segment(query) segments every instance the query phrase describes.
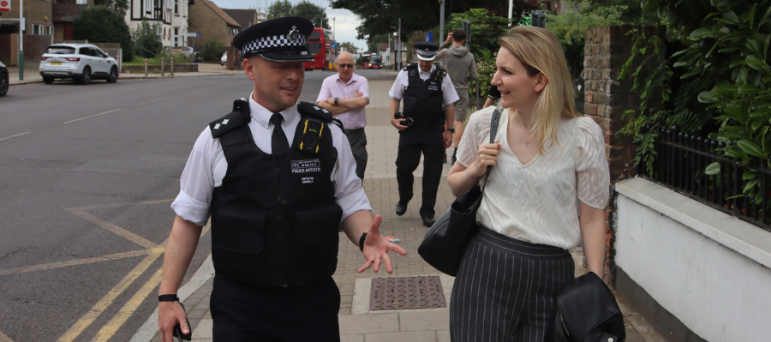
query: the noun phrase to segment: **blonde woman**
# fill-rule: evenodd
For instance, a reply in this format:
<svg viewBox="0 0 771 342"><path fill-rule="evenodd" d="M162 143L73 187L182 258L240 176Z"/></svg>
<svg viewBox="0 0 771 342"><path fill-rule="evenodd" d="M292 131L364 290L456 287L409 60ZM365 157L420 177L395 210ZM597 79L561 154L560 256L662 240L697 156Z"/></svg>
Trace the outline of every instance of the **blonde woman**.
<svg viewBox="0 0 771 342"><path fill-rule="evenodd" d="M472 114L458 150L457 161L450 170L448 181L454 194L460 196L477 182L489 165L492 169L477 216L480 232L470 241L453 286L450 312L452 341L542 341L555 296L563 286L574 278L574 264L568 249L583 244L589 271L601 275L605 251L605 224L604 211L609 195L609 174L602 131L592 119L577 114L574 107L574 93L563 51L556 36L550 31L535 27L516 27L499 39L500 49L496 61L497 69L492 82L500 90L503 109L495 144L488 143L491 117L495 107L489 107Z"/></svg>

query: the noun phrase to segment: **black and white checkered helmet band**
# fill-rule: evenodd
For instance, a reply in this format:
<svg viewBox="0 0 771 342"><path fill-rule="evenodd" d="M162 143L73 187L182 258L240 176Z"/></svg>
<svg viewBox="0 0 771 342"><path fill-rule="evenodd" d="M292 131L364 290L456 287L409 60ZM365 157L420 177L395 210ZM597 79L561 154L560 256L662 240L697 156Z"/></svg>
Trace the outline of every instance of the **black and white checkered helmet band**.
<svg viewBox="0 0 771 342"><path fill-rule="evenodd" d="M292 40L286 35L268 36L258 38L244 45L241 52L245 55L255 53L261 53L268 49L288 47L302 47L306 45L306 37L300 33L299 38L300 39Z"/></svg>
<svg viewBox="0 0 771 342"><path fill-rule="evenodd" d="M416 49L417 54L422 57L427 58L431 58L435 56L437 52L435 51Z"/></svg>

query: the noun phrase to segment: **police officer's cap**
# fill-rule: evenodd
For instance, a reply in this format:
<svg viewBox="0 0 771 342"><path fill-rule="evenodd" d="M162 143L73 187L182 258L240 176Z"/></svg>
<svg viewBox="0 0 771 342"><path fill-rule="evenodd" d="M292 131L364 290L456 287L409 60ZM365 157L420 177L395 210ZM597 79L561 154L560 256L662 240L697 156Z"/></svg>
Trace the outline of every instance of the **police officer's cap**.
<svg viewBox="0 0 771 342"><path fill-rule="evenodd" d="M234 37L232 43L234 47L242 51L244 57L256 55L270 61L279 62L292 62L313 61L313 57L306 47L306 40L313 31L313 25L311 21L302 17L281 17L256 24L242 31Z"/></svg>
<svg viewBox="0 0 771 342"><path fill-rule="evenodd" d="M439 46L435 44L428 42L419 42L415 43L415 47L417 56L420 60L427 61L432 61L435 59Z"/></svg>

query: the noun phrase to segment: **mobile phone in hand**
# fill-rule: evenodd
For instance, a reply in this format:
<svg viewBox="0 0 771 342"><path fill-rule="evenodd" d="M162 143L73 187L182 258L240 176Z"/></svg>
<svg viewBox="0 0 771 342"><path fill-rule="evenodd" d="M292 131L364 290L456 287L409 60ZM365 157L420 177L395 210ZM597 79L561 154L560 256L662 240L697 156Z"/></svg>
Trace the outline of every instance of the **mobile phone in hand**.
<svg viewBox="0 0 771 342"><path fill-rule="evenodd" d="M191 341L192 337L192 326L191 328L188 318L187 320L186 311L185 313L185 317L187 325L191 331L189 334L185 335L182 333L181 326L179 323L173 328L173 337L176 337L178 340L178 342L182 342L183 340L190 341ZM180 305L182 308L184 313L185 309L184 306L181 302Z"/></svg>

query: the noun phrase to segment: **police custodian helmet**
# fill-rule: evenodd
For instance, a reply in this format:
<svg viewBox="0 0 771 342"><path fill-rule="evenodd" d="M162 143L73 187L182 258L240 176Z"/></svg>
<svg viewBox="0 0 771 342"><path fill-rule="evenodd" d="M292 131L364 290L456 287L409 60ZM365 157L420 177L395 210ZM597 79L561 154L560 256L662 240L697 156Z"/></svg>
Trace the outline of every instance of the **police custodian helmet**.
<svg viewBox="0 0 771 342"><path fill-rule="evenodd" d="M313 57L306 47L306 40L313 30L313 25L311 21L303 17L281 17L256 24L242 31L233 38L232 45L241 51L244 58L254 55L259 56L267 60L277 62L296 62L313 61Z"/></svg>

